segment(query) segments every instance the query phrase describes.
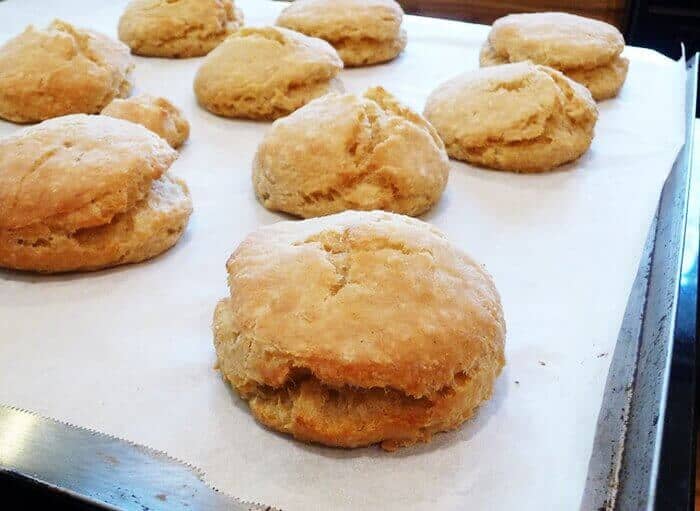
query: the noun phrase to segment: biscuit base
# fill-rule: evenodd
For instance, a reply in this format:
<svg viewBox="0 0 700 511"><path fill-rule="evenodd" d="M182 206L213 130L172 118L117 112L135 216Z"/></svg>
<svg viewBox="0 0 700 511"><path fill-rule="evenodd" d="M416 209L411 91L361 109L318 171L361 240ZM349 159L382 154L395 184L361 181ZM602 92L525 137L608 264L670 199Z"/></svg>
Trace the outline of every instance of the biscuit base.
<svg viewBox="0 0 700 511"><path fill-rule="evenodd" d="M483 167L519 173L533 173L546 172L577 159L588 150L593 139L593 130L572 130L569 123L561 116L553 116L547 122L542 136L533 139L511 142L494 143L479 147L468 147L461 144L457 141L446 141L445 146L450 157Z"/></svg>
<svg viewBox="0 0 700 511"><path fill-rule="evenodd" d="M502 369L504 361L501 357L482 365L476 364L468 372L456 374L453 384L445 387L431 396L416 398L392 388L333 387L323 383L308 371L300 369L282 386L277 388L240 382L233 373L227 378L227 367L219 367L223 375L244 400L248 401L251 411L258 421L272 429L291 435L299 440L336 447L351 448L379 444L384 449L390 451L417 443L430 441L434 433L452 430L474 415L478 406L491 397L494 381ZM228 298L217 304L214 319L217 344L225 344L225 338L236 335L231 328L232 320Z"/></svg>
<svg viewBox="0 0 700 511"><path fill-rule="evenodd" d="M403 28L395 39L381 40L366 38L359 39L349 38L333 41L329 41L334 47L343 61L346 67L354 67L367 66L386 62L395 59L404 49L407 43L407 35Z"/></svg>
<svg viewBox="0 0 700 511"><path fill-rule="evenodd" d="M217 94L213 94L206 90L206 85L195 83L195 91L199 104L207 110L217 115L230 118L242 118L256 120L274 120L288 115L313 100L331 92L344 92L344 86L338 77L327 80L306 84L284 90L277 90L267 94L227 97L227 91L221 91Z"/></svg>
<svg viewBox="0 0 700 511"><path fill-rule="evenodd" d="M53 229L45 224L35 224L19 229L0 229L0 267L44 273L55 273L73 271L92 271L124 264L140 262L154 257L172 247L179 239L184 231L192 210L189 192L185 183L166 174L153 182L149 194L130 210L113 218L109 224L69 232Z"/></svg>

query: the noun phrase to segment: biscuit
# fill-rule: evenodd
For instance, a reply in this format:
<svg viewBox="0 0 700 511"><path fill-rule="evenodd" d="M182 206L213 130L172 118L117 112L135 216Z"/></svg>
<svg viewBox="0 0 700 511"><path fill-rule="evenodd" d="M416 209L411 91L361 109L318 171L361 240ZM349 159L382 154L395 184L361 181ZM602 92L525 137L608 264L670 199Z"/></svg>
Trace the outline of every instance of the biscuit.
<svg viewBox="0 0 700 511"><path fill-rule="evenodd" d="M185 228L192 209L188 189L184 182L166 172L178 155L164 140L140 125L106 116L77 114L49 120L0 140L0 267L49 273L79 270L94 270L149 259L168 249L177 242Z"/></svg>
<svg viewBox="0 0 700 511"><path fill-rule="evenodd" d="M289 116L274 123L259 146L253 164L253 182L256 195L265 207L303 217L321 216L349 209L364 210L381 209L411 215L418 215L426 211L438 201L446 185L449 171L449 162L442 142L435 131L425 119L399 103L381 87L367 89L363 96L348 94L331 94L310 103Z"/></svg>
<svg viewBox="0 0 700 511"><path fill-rule="evenodd" d="M229 35L243 25L243 12L236 8L232 0L132 0L127 6L119 21L118 30L119 38L130 47L133 53L144 56L172 58L186 58L206 55L223 41Z"/></svg>
<svg viewBox="0 0 700 511"><path fill-rule="evenodd" d="M143 94L126 99L114 99L101 113L105 115L122 119L142 125L166 140L174 148L178 148L186 141L189 135L190 127L182 112L165 98Z"/></svg>
<svg viewBox="0 0 700 511"><path fill-rule="evenodd" d="M403 12L399 4L392 0L297 0L282 11L277 20L277 24L312 36L324 39L334 46L343 60L346 66L363 66L385 62L396 58L405 48L407 40L406 32L401 28Z"/></svg>
<svg viewBox="0 0 700 511"><path fill-rule="evenodd" d="M380 211L366 212L353 211L299 222L280 222L248 235L227 262L230 297L220 300L214 313L213 330L219 370L263 424L306 441L341 447L356 447L379 443L387 450L429 440L434 433L454 429L474 414L478 406L491 397L494 381L504 365L505 326L498 291L486 270L447 240L437 229L416 219Z"/></svg>
<svg viewBox="0 0 700 511"><path fill-rule="evenodd" d="M597 108L588 90L557 71L545 66L537 66L527 62L489 67L462 74L439 86L428 98L424 114L437 130L451 157L486 167L517 172L543 172L576 159L588 149L594 136L594 128L597 118Z"/></svg>
<svg viewBox="0 0 700 511"><path fill-rule="evenodd" d="M343 91L342 83L336 77L343 65L335 50L325 41L279 27L244 28L236 32L205 58L195 77L194 90L200 105L215 114L230 117L270 120L287 115L310 101L331 91Z"/></svg>
<svg viewBox="0 0 700 511"><path fill-rule="evenodd" d="M127 96L133 87L130 78L133 62L126 46L99 33L74 27L63 21L55 20L45 29L38 29L30 25L23 32L0 47L0 117L18 123L30 123L72 113L97 113L114 98Z"/></svg>
<svg viewBox="0 0 700 511"><path fill-rule="evenodd" d="M620 55L624 49L625 43L622 34L613 26L603 22L565 13L549 12L545 13L515 14L506 16L495 21L487 39L482 48L480 56L481 67L529 60L534 63L549 66L562 72L574 80L587 86L596 101L616 96L625 81L629 61Z"/></svg>

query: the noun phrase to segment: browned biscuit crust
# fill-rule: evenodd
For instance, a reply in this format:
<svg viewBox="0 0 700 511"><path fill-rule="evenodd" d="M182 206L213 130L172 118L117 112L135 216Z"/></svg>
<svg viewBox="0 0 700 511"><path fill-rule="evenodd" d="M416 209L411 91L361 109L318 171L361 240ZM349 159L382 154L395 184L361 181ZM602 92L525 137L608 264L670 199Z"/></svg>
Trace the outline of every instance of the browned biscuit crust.
<svg viewBox="0 0 700 511"><path fill-rule="evenodd" d="M55 20L45 29L37 29L32 26L0 47L0 117L17 123L32 123L59 116L76 113L97 113L115 98L125 97L130 93L132 86L130 79L133 63L128 48L123 44L99 33L74 27L66 22Z"/></svg>
<svg viewBox="0 0 700 511"><path fill-rule="evenodd" d="M361 97L351 94L331 94L312 102L285 118L275 122L259 146L253 164L253 182L256 194L265 207L307 218L334 213L348 209L366 210L381 209L411 215L418 215L430 209L440 198L448 180L449 162L442 142L433 128L423 117L401 104L383 88L369 88Z"/></svg>
<svg viewBox="0 0 700 511"><path fill-rule="evenodd" d="M127 6L119 21L118 30L119 38L131 48L132 53L143 56L171 58L185 58L203 56L207 54L222 42L228 36L243 25L244 18L241 10L236 8L232 0L179 0L175 2L167 0L132 0Z"/></svg>
<svg viewBox="0 0 700 511"><path fill-rule="evenodd" d="M106 116L71 115L53 119L0 140L0 267L45 272L90 270L147 259L172 246L183 231L192 209L187 187L183 182L166 174L168 168L178 155L164 140L140 125Z"/></svg>
<svg viewBox="0 0 700 511"><path fill-rule="evenodd" d="M518 172L539 172L548 171L578 158L590 147L594 134L594 127L597 120L597 108L588 90L554 69L524 62L489 67L460 75L439 86L428 98L424 112L427 119L434 125L444 142L449 155L454 158L490 168Z"/></svg>
<svg viewBox="0 0 700 511"><path fill-rule="evenodd" d="M388 61L397 57L405 48L407 40L406 32L401 27L403 12L399 4L393 0L297 0L282 11L277 20L277 24L308 35L324 39L334 46L347 67L370 65Z"/></svg>
<svg viewBox="0 0 700 511"><path fill-rule="evenodd" d="M215 344L221 373L247 402L260 422L303 440L350 448L379 442L386 450L430 439L433 433L455 428L474 413L477 406L491 396L494 381L503 366L505 326L498 294L489 274L428 224L396 214L354 211L301 222L282 222L253 233L240 245L227 264L231 296L218 303L214 317Z"/></svg>

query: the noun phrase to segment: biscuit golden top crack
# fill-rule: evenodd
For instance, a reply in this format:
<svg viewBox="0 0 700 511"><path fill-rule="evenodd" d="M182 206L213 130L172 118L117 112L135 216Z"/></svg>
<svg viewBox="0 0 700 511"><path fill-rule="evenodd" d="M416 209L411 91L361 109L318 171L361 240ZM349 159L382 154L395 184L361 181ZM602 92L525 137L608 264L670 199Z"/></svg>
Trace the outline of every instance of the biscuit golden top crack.
<svg viewBox="0 0 700 511"><path fill-rule="evenodd" d="M363 96L331 94L317 100L274 124L259 146L254 162L253 177L256 193L267 207L306 217L337 212L346 209L382 209L414 215L424 212L438 200L447 182L449 167L443 143L427 121L401 104L381 87L368 89Z"/></svg>
<svg viewBox="0 0 700 511"><path fill-rule="evenodd" d="M250 234L237 249L227 263L231 296L219 305L224 308L215 325L218 353L226 351L224 372L239 385L266 385L274 388L286 385L295 370L302 368L330 387L391 388L417 398L434 395L453 382L456 374L468 370L483 357L501 360L505 329L499 297L490 277L480 265L449 243L439 231L418 220L378 211L366 213L352 211L302 222L282 222Z"/></svg>
<svg viewBox="0 0 700 511"><path fill-rule="evenodd" d="M575 124L588 125L596 121L597 109L588 91L582 86L570 80L556 70L524 62L485 68L460 75L442 84L431 94L426 103L425 115L437 128L446 144L456 141L467 147L479 147L489 143L513 143L534 140L544 135L551 118L560 112L565 115Z"/></svg>
<svg viewBox="0 0 700 511"><path fill-rule="evenodd" d="M77 114L49 120L0 140L0 228L15 229L41 222L69 231L108 223L114 216L127 210L147 194L152 181L160 177L178 156L162 139L141 126L109 117Z"/></svg>
<svg viewBox="0 0 700 511"><path fill-rule="evenodd" d="M57 116L74 113L97 113L113 98L127 95L131 89L130 74L133 68L133 62L126 46L99 33L74 27L63 21L55 20L45 29L38 29L32 26L0 47L0 116L16 122L34 122Z"/></svg>

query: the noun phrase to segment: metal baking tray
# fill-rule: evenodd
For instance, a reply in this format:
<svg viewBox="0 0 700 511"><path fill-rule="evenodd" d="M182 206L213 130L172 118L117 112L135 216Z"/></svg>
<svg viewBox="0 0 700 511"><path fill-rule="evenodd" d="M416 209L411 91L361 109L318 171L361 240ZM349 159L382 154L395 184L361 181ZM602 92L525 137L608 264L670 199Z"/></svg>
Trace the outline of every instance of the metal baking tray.
<svg viewBox="0 0 700 511"><path fill-rule="evenodd" d="M686 138L662 192L657 213L650 230L638 272L629 300L610 367L592 451L585 491L580 506L580 510L671 510L692 509L694 488L695 430L695 398L698 240L700 212L700 175L692 169L693 143L699 58L697 54L689 61L686 86ZM26 506L50 504L52 508L91 509L116 509L111 505L102 505L93 498L72 488L52 486L30 475L0 468L0 495L21 495ZM136 481L133 488L121 488L121 492L134 498L128 500L128 508L151 509L138 499L140 483ZM35 464L58 462L56 456L41 457L38 452L25 452L25 456ZM70 473L71 458L67 457L60 460ZM169 504L165 509L178 509Z"/></svg>
<svg viewBox="0 0 700 511"><path fill-rule="evenodd" d="M640 265L627 306L609 371L598 421L581 510L689 510L694 508L695 440L695 395L698 270L698 223L700 216L700 174L693 171L693 149L699 54L688 61L686 84L686 130L685 141L663 189L655 218L650 229Z"/></svg>

